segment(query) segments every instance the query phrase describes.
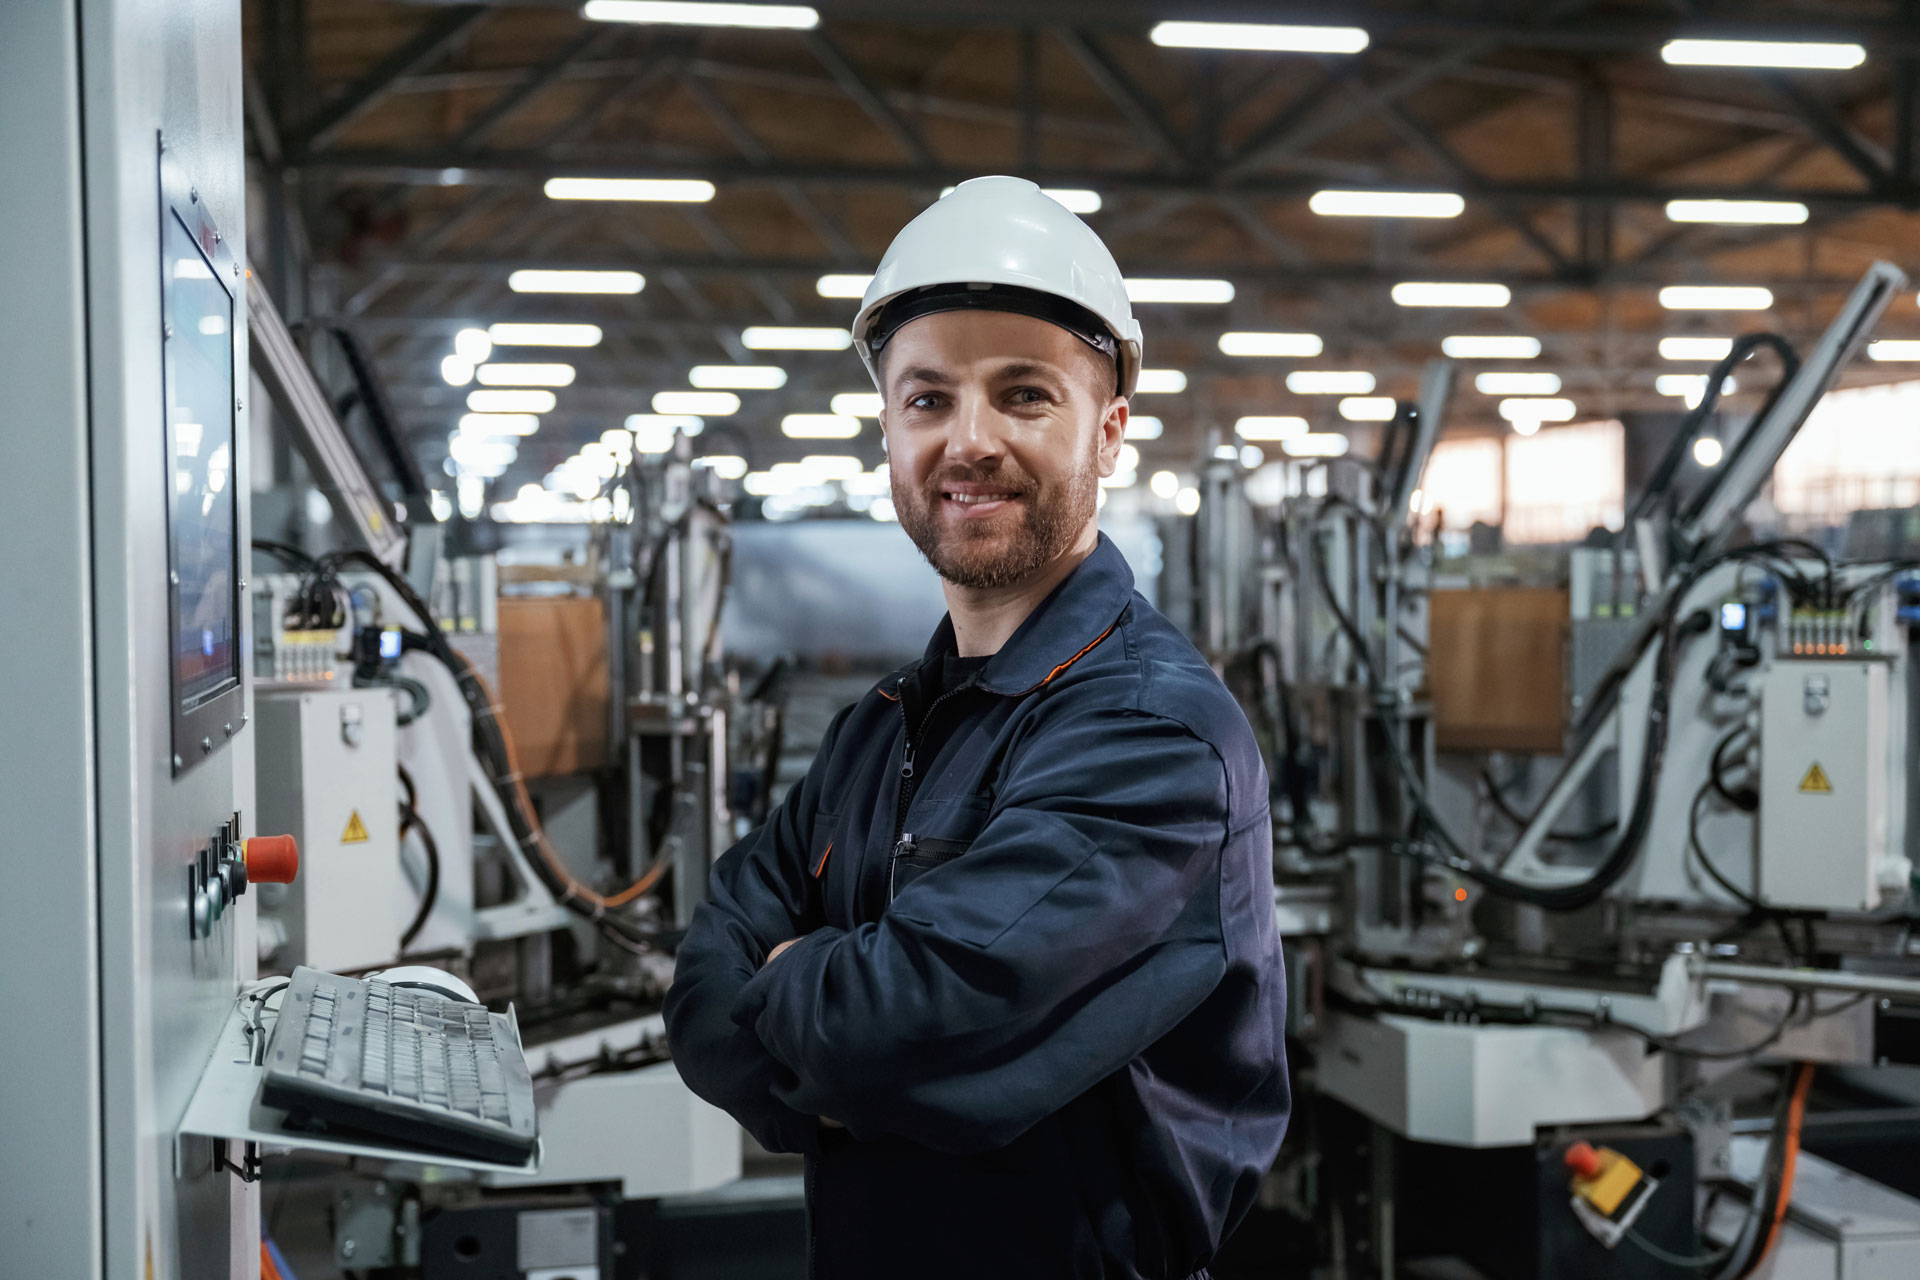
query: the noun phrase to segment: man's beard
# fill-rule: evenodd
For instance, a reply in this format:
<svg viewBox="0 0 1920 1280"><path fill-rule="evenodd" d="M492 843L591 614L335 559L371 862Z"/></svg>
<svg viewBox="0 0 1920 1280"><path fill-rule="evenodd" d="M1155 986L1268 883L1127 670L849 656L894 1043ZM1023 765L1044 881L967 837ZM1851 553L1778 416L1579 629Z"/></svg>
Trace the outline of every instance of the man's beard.
<svg viewBox="0 0 1920 1280"><path fill-rule="evenodd" d="M938 574L954 585L978 591L1018 585L1071 548L1095 513L1099 486L1091 455L1055 485L1045 487L1007 463L989 470L963 466L941 468L919 491L908 489L894 476L893 493L899 523ZM954 521L942 518L943 491L952 483L994 483L1014 494L1019 516L1017 523L1001 512L987 519Z"/></svg>

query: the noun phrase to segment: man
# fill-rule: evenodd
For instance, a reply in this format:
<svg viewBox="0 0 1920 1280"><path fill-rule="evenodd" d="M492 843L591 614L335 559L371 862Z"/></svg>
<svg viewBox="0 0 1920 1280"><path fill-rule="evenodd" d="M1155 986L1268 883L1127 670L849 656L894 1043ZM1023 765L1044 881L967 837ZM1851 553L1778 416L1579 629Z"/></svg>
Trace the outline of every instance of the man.
<svg viewBox="0 0 1920 1280"><path fill-rule="evenodd" d="M899 522L941 577L949 611L924 653L835 718L810 771L768 822L721 858L682 948L665 1012L673 1057L692 1090L732 1113L768 1149L806 1153L811 1275L822 1277L1131 1277L1177 1280L1200 1274L1249 1206L1282 1141L1290 1100L1283 1051L1284 985L1274 911L1266 772L1243 714L1193 646L1137 593L1119 551L1096 530L1097 479L1114 471L1141 356L1140 331L1112 256L1091 230L1028 181L997 176L964 183L899 233L868 290L854 332L885 402L881 416Z"/></svg>

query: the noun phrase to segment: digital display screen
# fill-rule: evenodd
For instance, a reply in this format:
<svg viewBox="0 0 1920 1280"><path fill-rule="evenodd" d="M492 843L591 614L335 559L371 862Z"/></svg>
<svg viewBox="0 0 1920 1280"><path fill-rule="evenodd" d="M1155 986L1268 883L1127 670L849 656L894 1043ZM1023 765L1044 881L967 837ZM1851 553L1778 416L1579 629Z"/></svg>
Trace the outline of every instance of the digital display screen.
<svg viewBox="0 0 1920 1280"><path fill-rule="evenodd" d="M1726 602L1721 605L1721 628L1728 631L1739 631L1745 629L1747 618L1747 606L1742 602Z"/></svg>
<svg viewBox="0 0 1920 1280"><path fill-rule="evenodd" d="M163 228L166 411L171 470L170 568L173 597L175 694L181 711L189 711L240 684L239 628L236 613L236 479L234 475L234 433L233 300L185 224L169 210Z"/></svg>

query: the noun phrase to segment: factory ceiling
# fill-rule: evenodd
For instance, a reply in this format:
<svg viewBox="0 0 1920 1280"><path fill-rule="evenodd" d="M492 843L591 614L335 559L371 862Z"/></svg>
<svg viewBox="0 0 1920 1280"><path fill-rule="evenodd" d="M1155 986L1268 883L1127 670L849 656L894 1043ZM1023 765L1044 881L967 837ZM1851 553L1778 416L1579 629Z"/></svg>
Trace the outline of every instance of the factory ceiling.
<svg viewBox="0 0 1920 1280"><path fill-rule="evenodd" d="M813 29L756 30L593 21L574 4L447 4L362 0L255 0L247 6L249 147L265 202L253 256L292 320L347 328L365 344L422 462L436 467L468 394L440 376L456 330L502 322L586 321L604 331L597 348L515 359L565 359L577 369L522 468L539 470L709 364L779 362L791 375L784 389L751 392L715 436L761 465L818 448L780 435L782 414L825 411L831 394L869 389L851 352L748 351L740 339L747 326L845 326L858 302L819 296L819 277L869 273L894 232L949 185L983 173L1016 173L1100 199L1090 219L1131 276L1229 281L1231 302L1140 303L1150 367L1184 371L1186 391L1138 398L1166 432L1139 445L1150 465L1188 465L1213 430L1245 414L1297 414L1340 427L1332 398L1289 392L1285 375L1300 369L1369 371L1384 395L1408 396L1447 335L1529 335L1542 344L1538 359L1474 367L1554 372L1582 418L1679 407L1654 378L1708 367L1662 359L1659 339L1773 329L1810 342L1870 260L1916 261L1920 28L1905 0L1369 3L1179 5L1087 0L816 0ZM1154 44L1156 22L1198 17L1361 27L1366 47L1352 54L1217 51ZM1662 47L1685 37L1860 43L1867 57L1853 69L1786 70L1668 65ZM704 180L715 192L704 204L549 199L546 181L564 177ZM1463 209L1454 217L1322 217L1309 204L1327 190L1457 194ZM633 295L516 293L508 278L521 269L637 271L645 287ZM1406 281L1501 283L1512 292L1503 308L1400 307L1392 286ZM1737 226L1673 220L1671 200L1784 202L1795 222ZM1324 347L1314 359L1240 359L1219 348L1226 331L1315 333ZM1763 286L1772 305L1761 311L1665 310L1663 286ZM1466 387L1448 429L1498 428L1495 401ZM1920 315L1907 297L1890 314L1883 336L1920 336ZM1898 377L1898 364L1861 364L1851 380ZM878 459L871 422L853 447ZM310 252L306 292L293 263Z"/></svg>

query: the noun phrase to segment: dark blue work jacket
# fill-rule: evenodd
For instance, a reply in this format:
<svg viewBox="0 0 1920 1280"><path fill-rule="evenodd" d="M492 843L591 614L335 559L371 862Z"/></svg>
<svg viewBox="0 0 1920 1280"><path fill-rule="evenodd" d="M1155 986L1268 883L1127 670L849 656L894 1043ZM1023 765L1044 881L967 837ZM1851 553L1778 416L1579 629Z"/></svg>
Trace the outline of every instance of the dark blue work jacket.
<svg viewBox="0 0 1920 1280"><path fill-rule="evenodd" d="M813 1274L825 1280L873 1277L1187 1277L1203 1268L1248 1209L1281 1144L1291 1101L1284 1056L1284 978L1274 910L1268 787L1263 763L1243 713L1191 643L1137 592L1125 559L1106 537L978 672L947 694L928 688L954 638L944 619L927 652L836 717L809 772L766 824L723 855L684 942L665 1012L672 1057L692 1091L730 1112L768 1149L806 1154ZM803 940L766 965L771 948L795 936Z"/></svg>

